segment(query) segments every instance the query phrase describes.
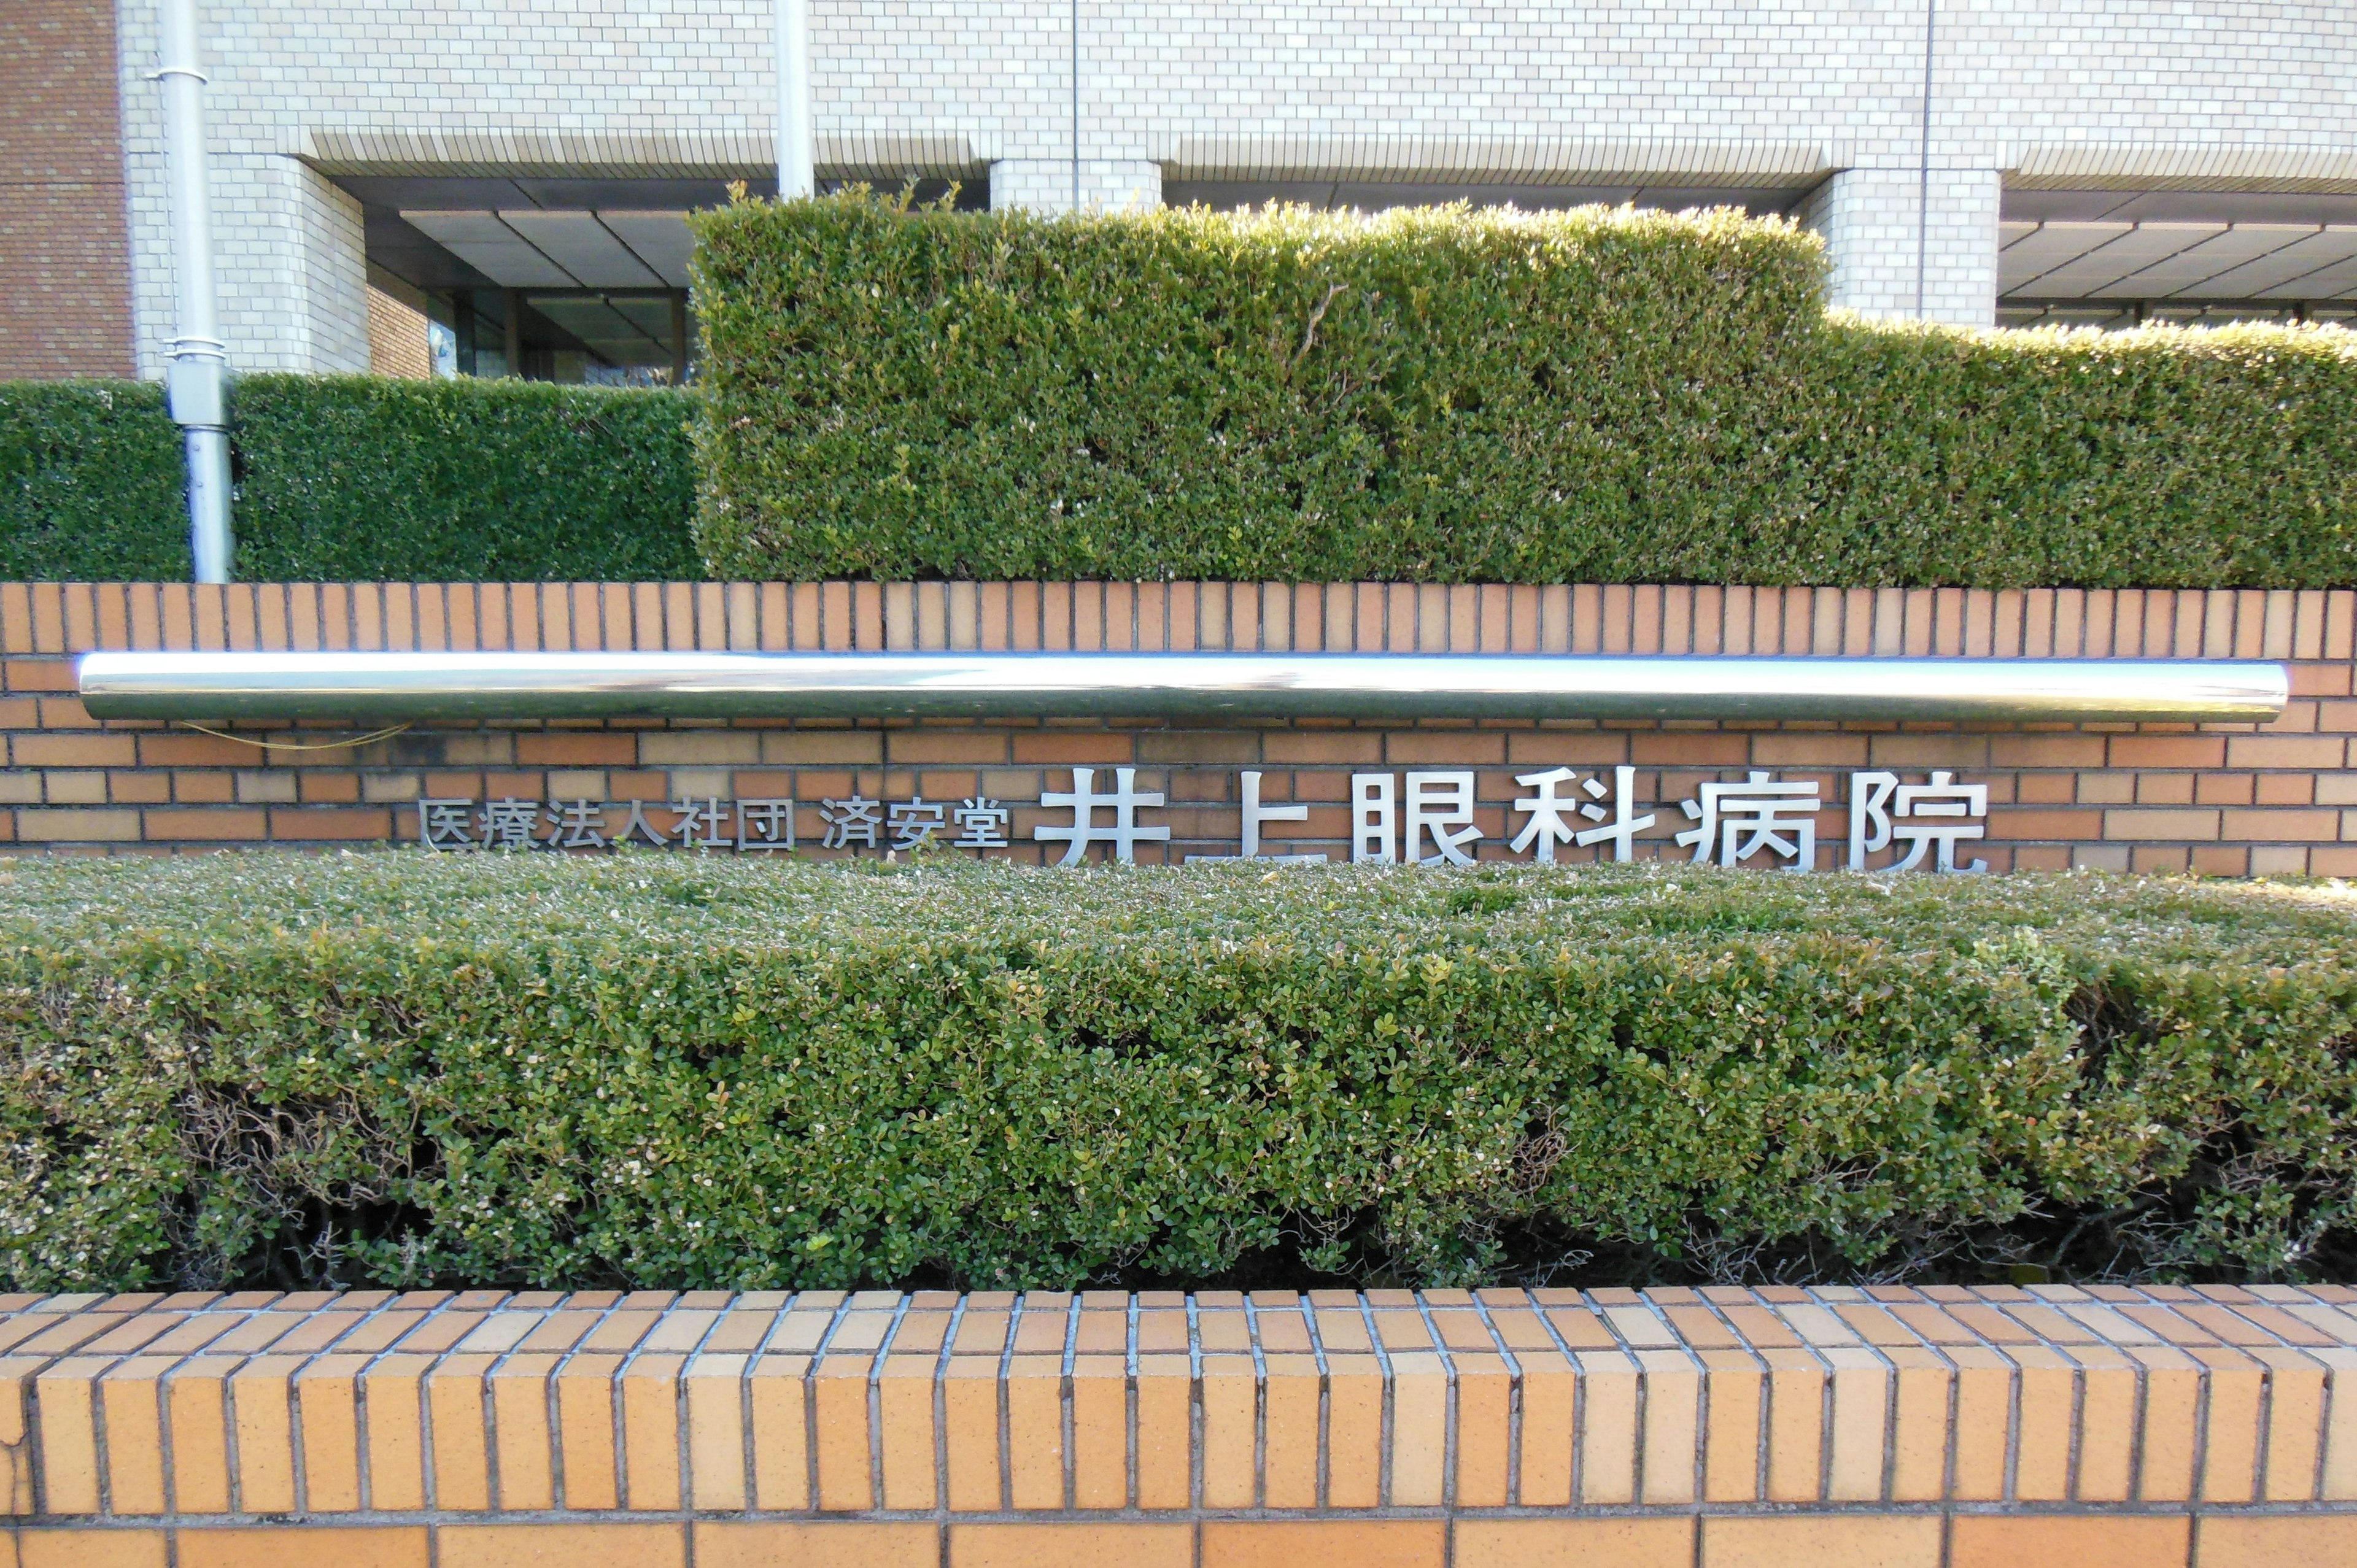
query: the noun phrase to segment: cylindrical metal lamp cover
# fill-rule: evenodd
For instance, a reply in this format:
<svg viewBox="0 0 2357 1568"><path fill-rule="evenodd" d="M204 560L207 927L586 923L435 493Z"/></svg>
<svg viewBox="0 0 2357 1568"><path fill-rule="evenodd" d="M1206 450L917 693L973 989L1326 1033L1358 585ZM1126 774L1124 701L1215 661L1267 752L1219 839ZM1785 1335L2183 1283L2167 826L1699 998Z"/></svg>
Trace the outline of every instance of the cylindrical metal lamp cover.
<svg viewBox="0 0 2357 1568"><path fill-rule="evenodd" d="M1264 653L94 652L79 664L81 699L96 718L415 721L445 719L1075 716L1851 720L2265 722L2280 714L2289 696L2287 667L2275 661Z"/></svg>

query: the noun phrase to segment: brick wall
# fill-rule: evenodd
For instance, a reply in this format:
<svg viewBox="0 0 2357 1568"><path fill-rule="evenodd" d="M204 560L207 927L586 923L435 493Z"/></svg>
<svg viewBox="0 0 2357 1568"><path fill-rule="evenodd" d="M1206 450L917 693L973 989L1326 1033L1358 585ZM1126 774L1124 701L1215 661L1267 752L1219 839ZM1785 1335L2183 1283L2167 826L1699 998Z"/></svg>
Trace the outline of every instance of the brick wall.
<svg viewBox="0 0 2357 1568"><path fill-rule="evenodd" d="M2255 1568L2347 1563L2357 1550L2357 1289L2033 1286L1197 1293L409 1292L0 1297L0 1471L16 1562L26 1566L349 1564L380 1568L539 1563L912 1568L1986 1568L2032 1563Z"/></svg>
<svg viewBox="0 0 2357 1568"><path fill-rule="evenodd" d="M1510 858L1517 772L1632 766L1637 800L1669 808L1637 845L1641 855L1686 854L1668 842L1697 786L1759 768L1822 784L1821 844L1846 833L1844 774L1859 767L1895 769L1910 783L1939 768L1989 789L1988 840L1971 848L1995 868L2088 868L2357 875L2357 779L2349 772L2357 593L2123 592L1055 583L834 584L0 585L0 725L9 750L0 779L0 841L24 848L154 851L263 843L317 845L418 837L417 799L616 801L642 801L658 828L675 820L662 803L688 798L793 798L803 845L819 842L825 798L996 798L1013 809L1011 854L1037 860L1040 794L1071 788L1071 767L1136 766L1138 787L1168 795L1169 854L1234 852L1241 768L1262 768L1266 802L1309 801L1307 822L1269 828L1265 849L1349 851L1349 778L1354 771L1449 766L1476 769L1480 858ZM430 725L351 750L270 751L156 723L92 724L75 699L71 653L91 649L1282 649L2117 657L2265 657L2291 662L2294 701L2272 725L1357 722L1184 725L1165 721L526 723ZM300 735L247 727L247 740L321 745L355 730L320 725Z"/></svg>
<svg viewBox="0 0 2357 1568"><path fill-rule="evenodd" d="M371 374L399 379L428 379L433 374L427 317L413 306L384 290L371 285L367 293L367 324Z"/></svg>
<svg viewBox="0 0 2357 1568"><path fill-rule="evenodd" d="M116 91L114 9L112 0L10 0L0 7L0 377L122 376L133 371L129 254L121 126Z"/></svg>

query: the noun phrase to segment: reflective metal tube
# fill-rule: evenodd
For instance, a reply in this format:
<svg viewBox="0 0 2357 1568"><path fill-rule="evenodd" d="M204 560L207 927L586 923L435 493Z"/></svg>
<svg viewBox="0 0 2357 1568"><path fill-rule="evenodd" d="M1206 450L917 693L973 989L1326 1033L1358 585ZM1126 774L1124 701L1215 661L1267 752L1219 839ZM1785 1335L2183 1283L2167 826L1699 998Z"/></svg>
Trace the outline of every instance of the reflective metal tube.
<svg viewBox="0 0 2357 1568"><path fill-rule="evenodd" d="M2270 661L1223 653L95 652L80 660L80 692L97 718L410 721L440 719L1072 716L2086 721L2266 721L2280 714L2289 695L2286 666Z"/></svg>

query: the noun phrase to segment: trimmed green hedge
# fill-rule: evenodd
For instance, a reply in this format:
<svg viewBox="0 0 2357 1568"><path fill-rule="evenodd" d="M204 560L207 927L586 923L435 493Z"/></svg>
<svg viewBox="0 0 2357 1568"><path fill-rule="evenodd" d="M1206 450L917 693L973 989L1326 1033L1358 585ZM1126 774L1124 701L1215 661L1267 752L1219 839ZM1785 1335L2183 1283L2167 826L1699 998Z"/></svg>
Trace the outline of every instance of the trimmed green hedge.
<svg viewBox="0 0 2357 1568"><path fill-rule="evenodd" d="M10 1289L425 1282L705 1285L1407 1281L1983 1277L2024 1263L2078 1277L2347 1277L2357 1170L2357 921L2341 891L2091 877L1878 880L1625 868L1464 871L761 866L680 856L431 858L416 854L15 865L0 875L0 1280Z"/></svg>
<svg viewBox="0 0 2357 1568"><path fill-rule="evenodd" d="M233 440L238 575L259 580L662 579L702 575L688 523L693 509L692 393L567 388L529 382L252 375L236 385ZM180 444L157 386L136 382L0 382L0 578L173 579L189 574Z"/></svg>
<svg viewBox="0 0 2357 1568"><path fill-rule="evenodd" d="M149 382L96 381L75 382L0 381L0 579L184 580L191 572L179 436L165 412L163 388Z"/></svg>
<svg viewBox="0 0 2357 1568"><path fill-rule="evenodd" d="M2315 328L1990 333L1869 324L1824 313L1820 243L1797 228L1721 214L1409 210L1365 220L1291 209L1258 216L1179 210L1072 220L904 209L851 194L792 205L747 202L698 216L697 295L706 356L700 543L717 576L1030 577L2133 586L2321 586L2357 584L2357 336Z"/></svg>

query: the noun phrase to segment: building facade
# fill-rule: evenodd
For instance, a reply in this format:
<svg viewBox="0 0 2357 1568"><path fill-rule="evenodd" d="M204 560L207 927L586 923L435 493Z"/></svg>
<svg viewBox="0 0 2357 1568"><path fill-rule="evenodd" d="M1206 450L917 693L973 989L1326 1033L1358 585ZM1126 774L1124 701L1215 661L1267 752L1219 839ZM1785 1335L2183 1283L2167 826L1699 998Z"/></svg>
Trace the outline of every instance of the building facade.
<svg viewBox="0 0 2357 1568"><path fill-rule="evenodd" d="M1735 206L1792 218L1824 236L1833 303L1874 315L1973 324L2341 316L2357 294L2357 7L2242 0L1979 0L1965 5L1217 4L1208 0L812 0L818 173L825 179L956 188L963 204L1040 209L1286 199L1365 209L1431 201ZM253 0L206 6L201 25L223 319L238 369L514 374L561 380L667 380L694 358L682 212L722 199L730 182L774 189L774 19L771 0ZM158 373L172 306L152 4L14 0L0 22L0 375Z"/></svg>

